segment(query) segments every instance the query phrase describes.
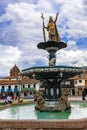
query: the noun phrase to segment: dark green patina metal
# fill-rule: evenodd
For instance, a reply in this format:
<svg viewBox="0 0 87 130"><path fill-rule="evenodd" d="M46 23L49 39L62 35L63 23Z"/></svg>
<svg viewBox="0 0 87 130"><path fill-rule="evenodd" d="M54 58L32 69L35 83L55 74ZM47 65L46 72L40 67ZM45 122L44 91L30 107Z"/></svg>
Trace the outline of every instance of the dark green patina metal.
<svg viewBox="0 0 87 130"><path fill-rule="evenodd" d="M36 78L38 80L43 81L45 90L45 99L52 100L57 100L61 97L62 93L61 88L61 82L66 79L70 78L76 75L81 73L82 72L82 68L78 67L68 66L56 66L56 52L61 49L67 47L67 45L63 42L48 41L46 42L42 42L37 45L37 46L39 49L43 49L47 51L49 54L49 66L40 66L24 69L26 70L22 70L22 75L25 75L30 77L31 78Z"/></svg>

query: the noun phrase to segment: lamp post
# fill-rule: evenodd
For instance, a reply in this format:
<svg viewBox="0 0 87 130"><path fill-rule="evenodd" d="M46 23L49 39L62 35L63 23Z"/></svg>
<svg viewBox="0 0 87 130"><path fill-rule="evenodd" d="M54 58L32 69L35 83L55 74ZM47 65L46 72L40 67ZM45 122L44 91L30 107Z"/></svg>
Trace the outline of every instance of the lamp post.
<svg viewBox="0 0 87 130"><path fill-rule="evenodd" d="M20 101L20 86L21 76L18 76L18 105Z"/></svg>

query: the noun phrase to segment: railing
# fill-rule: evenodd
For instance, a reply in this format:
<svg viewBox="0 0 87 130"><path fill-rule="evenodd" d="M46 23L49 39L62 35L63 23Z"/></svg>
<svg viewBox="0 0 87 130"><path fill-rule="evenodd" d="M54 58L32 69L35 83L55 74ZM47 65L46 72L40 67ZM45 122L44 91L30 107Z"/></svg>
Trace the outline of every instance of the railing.
<svg viewBox="0 0 87 130"><path fill-rule="evenodd" d="M15 88L14 91L15 92L19 92L19 90Z"/></svg>
<svg viewBox="0 0 87 130"><path fill-rule="evenodd" d="M7 89L6 92L12 92L12 89Z"/></svg>
<svg viewBox="0 0 87 130"><path fill-rule="evenodd" d="M21 88L22 91L27 91L25 90L30 91L32 91L30 90L34 91L37 89L33 87L34 88L29 87L31 88Z"/></svg>
<svg viewBox="0 0 87 130"><path fill-rule="evenodd" d="M16 89L15 87L13 91L13 89L1 89L0 91L1 93L6 92L19 92L18 88ZM36 88L32 87L34 88L21 88L21 91L36 91Z"/></svg>
<svg viewBox="0 0 87 130"><path fill-rule="evenodd" d="M4 91L5 93L5 89L1 89L2 94Z"/></svg>

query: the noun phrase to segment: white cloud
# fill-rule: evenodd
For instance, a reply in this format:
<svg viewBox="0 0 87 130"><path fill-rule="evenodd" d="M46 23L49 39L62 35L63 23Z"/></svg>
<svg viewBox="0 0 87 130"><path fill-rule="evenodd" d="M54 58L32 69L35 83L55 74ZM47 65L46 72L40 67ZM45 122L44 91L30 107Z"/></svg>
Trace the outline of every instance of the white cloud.
<svg viewBox="0 0 87 130"><path fill-rule="evenodd" d="M66 49L60 50L57 54L57 64L76 65L81 65L85 64L86 65L87 58L86 57L87 53L86 50L83 54L83 51L78 49L76 45L76 40L80 39L79 38L87 36L87 18L84 12L86 9L86 7L82 1L83 0L58 0L50 1L48 0L44 2L43 0L38 0L37 4L33 4L32 2L29 3L25 2L21 2L12 4L10 3L8 4L6 9L6 13L1 16L0 18L0 22L4 22L10 20L12 21L11 25L7 28L3 28L2 33L1 33L4 40L5 45L8 44L7 41L9 41L9 44L19 47L15 47L9 46L9 47L1 45L1 49L5 52L1 52L1 60L0 58L1 63L6 70L9 70L7 69L13 66L10 66L16 63L21 66L22 69L30 66L36 65L36 63L42 61L43 65L47 65L48 64L48 60L47 58L48 54L46 51L42 50L38 50L38 48L36 47L39 42L43 42L42 22L41 17L41 13L44 13L45 19L45 25L47 25L48 21L50 15L52 15L54 19L57 12L59 11L59 18L57 22L59 33L62 38L65 37L67 38L67 42L68 46ZM74 41L70 39L73 37ZM4 57L6 57L6 61L5 62ZM2 73L2 71L1 73L0 71L0 76ZM7 50L8 48L9 52ZM10 55L14 54L13 55L13 56ZM7 72L3 72L4 73L8 72L6 71ZM0 69L1 71L1 66Z"/></svg>
<svg viewBox="0 0 87 130"><path fill-rule="evenodd" d="M70 41L66 44L68 44L67 48L59 51L57 54L57 64L63 65L78 66L76 67L80 66L78 67L87 66L87 51L86 49L83 53L83 50L79 50L77 46L76 45L75 41Z"/></svg>
<svg viewBox="0 0 87 130"><path fill-rule="evenodd" d="M13 65L18 63L19 61L20 59L21 61L21 52L18 47L6 46L0 45L0 75L4 75L8 72L9 68L13 66Z"/></svg>
<svg viewBox="0 0 87 130"><path fill-rule="evenodd" d="M65 3L61 6L60 15L59 23L61 26L62 22L63 24L60 31L61 31L61 35L63 34L64 36L64 32L68 34L67 37L68 35L76 39L87 36L87 18L84 14L84 6L82 2L82 0L71 0L73 1L68 0L64 2ZM64 20L65 18L65 22Z"/></svg>
<svg viewBox="0 0 87 130"><path fill-rule="evenodd" d="M53 13L57 12L53 6L52 4L56 3L58 5L62 4L61 5L59 19L58 23L56 23L62 26L59 29L61 37L63 37L66 33L69 34L65 37L69 38L74 37L72 38L77 39L87 35L87 20L85 15L83 15L84 13L84 7L82 3L82 0L76 0L78 1L73 0L69 0L63 1L65 0L58 1L54 0L54 2L40 0L36 3L38 4L25 3L23 2L12 4L8 4L7 9L6 8L7 13L6 14L2 16L1 20L5 20L9 19L12 20L13 24L13 26L19 35L19 37L22 37L26 39L28 38L33 40L34 38L38 36L40 39L41 35L41 30L42 22L40 16L42 11L45 15L45 24L47 24L47 21L50 15L53 15L51 16L55 17L55 14ZM37 32L36 30L38 30L38 34ZM45 7L44 5L45 3Z"/></svg>

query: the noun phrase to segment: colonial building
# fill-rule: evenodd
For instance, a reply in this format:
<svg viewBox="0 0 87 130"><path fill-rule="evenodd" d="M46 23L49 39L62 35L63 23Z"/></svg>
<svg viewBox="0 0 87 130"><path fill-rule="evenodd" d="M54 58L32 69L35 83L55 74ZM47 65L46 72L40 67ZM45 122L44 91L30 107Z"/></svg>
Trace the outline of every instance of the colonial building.
<svg viewBox="0 0 87 130"><path fill-rule="evenodd" d="M20 91L20 93L21 97L26 98L32 97L31 98L35 95L36 91L40 89L43 90L44 88L44 87L43 83L42 83L35 79L30 79L29 77L23 76L19 76L20 72L20 70L15 64L10 71L9 76L0 79L0 98L4 98L5 97L9 94L14 95L12 96L17 97ZM85 71L80 75L78 75L66 80L62 81L61 85L62 89L62 90L67 89L70 95L82 95L82 92L85 87L86 90L87 86L87 71Z"/></svg>
<svg viewBox="0 0 87 130"><path fill-rule="evenodd" d="M62 89L62 91L66 89L68 90L66 91L68 91L70 95L75 95L75 91L74 80L70 79L69 79L62 81L61 85Z"/></svg>
<svg viewBox="0 0 87 130"><path fill-rule="evenodd" d="M85 71L79 76L74 77L74 83L76 95L81 95L83 90L86 89L87 89L87 71Z"/></svg>
<svg viewBox="0 0 87 130"><path fill-rule="evenodd" d="M20 91L20 95L25 98L26 97L33 97L36 91L39 87L39 83L40 85L39 81L38 81L34 79L30 79L29 77L23 76L24 77L20 76L19 77L20 70L15 64L10 71L10 72L9 76L8 76L4 78L0 79L0 98L4 98L5 97L9 94L10 94L15 97L18 96L18 95Z"/></svg>
<svg viewBox="0 0 87 130"><path fill-rule="evenodd" d="M73 77L62 82L62 84L61 84L63 89L66 88L67 88L68 92L69 90L70 95L82 95L82 91L85 89L87 89L87 71L85 70L81 75L77 75Z"/></svg>

